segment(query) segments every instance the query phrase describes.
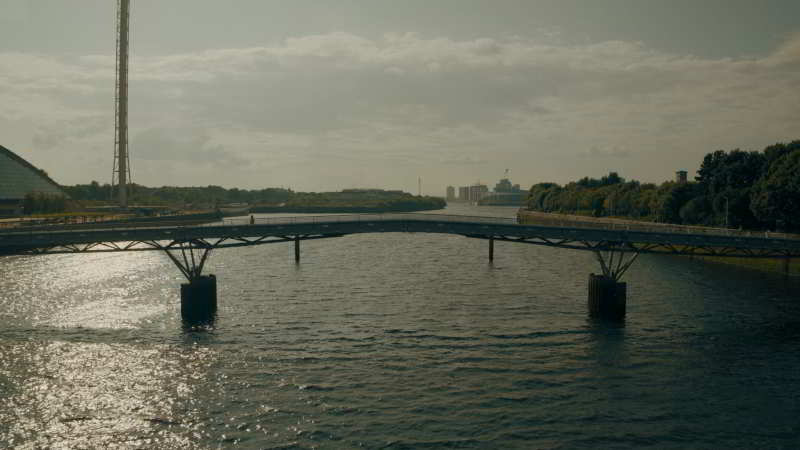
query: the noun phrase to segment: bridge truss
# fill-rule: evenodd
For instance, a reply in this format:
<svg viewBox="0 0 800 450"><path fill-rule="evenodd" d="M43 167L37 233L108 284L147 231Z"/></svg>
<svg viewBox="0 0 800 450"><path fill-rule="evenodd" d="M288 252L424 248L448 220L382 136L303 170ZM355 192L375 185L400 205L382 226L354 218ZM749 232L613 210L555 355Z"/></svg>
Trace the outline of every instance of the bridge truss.
<svg viewBox="0 0 800 450"><path fill-rule="evenodd" d="M160 226L153 224L137 227L38 231L29 233L12 231L0 233L0 255L25 254L32 255L137 251L164 251L189 281L197 278L201 273L211 250L278 243L295 242L295 259L299 262L299 241L320 239L360 233L385 232L399 232L449 234L488 240L491 260L495 241L536 245L594 252L605 276L619 280L642 253L718 257L763 258L800 258L800 240L763 238L755 236L711 235L633 230L520 225L502 219L428 215L423 214L391 215L333 216L286 218L268 222L194 226Z"/></svg>
<svg viewBox="0 0 800 450"><path fill-rule="evenodd" d="M183 240L179 239L166 241L162 240L105 241L77 244L68 244L23 249L18 249L14 254L42 255L65 254L94 253L130 252L139 251L163 251L190 282L200 276L210 254L211 250L280 243L294 242L297 247L300 240L312 240L337 237L342 235L316 235L270 236L250 237L242 236L218 238L214 239L198 238Z"/></svg>
<svg viewBox="0 0 800 450"><path fill-rule="evenodd" d="M588 251L592 251L595 255L605 276L618 281L633 264L641 253L661 254L691 256L757 258L790 258L798 256L798 252L787 249L765 248L754 248L731 246L717 246L703 245L660 243L640 243L628 241L612 241L608 240L594 241L567 239L555 239L538 236L527 237L494 236L478 235L467 235L467 237L495 241L500 241Z"/></svg>

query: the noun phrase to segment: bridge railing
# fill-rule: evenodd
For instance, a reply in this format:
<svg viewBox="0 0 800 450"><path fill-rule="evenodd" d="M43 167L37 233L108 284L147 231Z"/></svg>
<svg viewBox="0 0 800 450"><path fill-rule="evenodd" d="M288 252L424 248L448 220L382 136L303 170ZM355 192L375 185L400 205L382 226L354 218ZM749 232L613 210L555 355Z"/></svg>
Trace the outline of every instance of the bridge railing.
<svg viewBox="0 0 800 450"><path fill-rule="evenodd" d="M27 230L20 228L0 230L0 234L33 234L54 231L78 231L83 229L116 231L137 228L181 228L213 226L235 226L281 224L304 224L340 222L367 222L411 220L462 223L482 223L502 225L537 226L618 231L622 230L662 234L678 234L709 235L770 239L800 240L800 235L771 232L744 231L718 228L685 226L665 224L644 224L640 222L618 222L586 221L542 215L533 217L528 216L529 223L519 225L516 218L506 217L473 216L424 213L390 213L388 214L340 214L270 217L247 217L227 218L210 222L144 222L132 223L118 222L111 224L97 223L90 227L72 226L55 226L46 230Z"/></svg>
<svg viewBox="0 0 800 450"><path fill-rule="evenodd" d="M282 224L305 224L339 222L369 222L415 220L442 221L472 223L484 223L512 225L516 224L516 218L507 218L480 216L469 216L434 214L402 213L377 214L340 214L310 215L275 217L237 217L201 222L196 220L188 221L117 222L96 223L73 225L58 225L30 228L22 227L0 230L0 234L31 234L64 231L95 230L120 231L129 229L156 228L178 228Z"/></svg>
<svg viewBox="0 0 800 450"><path fill-rule="evenodd" d="M646 223L631 221L607 221L583 220L579 217L571 216L564 218L550 217L547 213L526 216L526 225L541 226L553 226L573 228L613 230L625 230L661 234L665 233L674 234L709 235L735 237L775 239L800 240L800 235L796 234L782 233L770 231L752 231L709 227L654 223Z"/></svg>
<svg viewBox="0 0 800 450"><path fill-rule="evenodd" d="M478 216L408 213L390 213L388 214L339 214L304 216L278 217L260 217L251 219L247 217L235 218L225 218L220 222L205 224L203 226L228 225L235 225L239 226L253 224L259 225L272 224L290 224L344 222L370 222L406 220L423 221L477 223L484 223L513 225L517 224L516 218L500 217Z"/></svg>
<svg viewBox="0 0 800 450"><path fill-rule="evenodd" d="M763 231L747 231L731 229L663 224L624 223L592 221L566 220L555 218L549 218L543 219L537 218L532 222L522 225L545 226L568 228L595 229L618 231L622 230L655 233L713 235L735 237L746 237L800 240L800 235ZM419 221L424 220L441 222L482 223L510 225L518 225L517 218L481 216L453 215L418 213L393 213L389 214L352 214L254 218L253 224L282 224L336 222L363 222L409 220ZM229 218L223 220L222 225L245 225L250 224L250 218Z"/></svg>

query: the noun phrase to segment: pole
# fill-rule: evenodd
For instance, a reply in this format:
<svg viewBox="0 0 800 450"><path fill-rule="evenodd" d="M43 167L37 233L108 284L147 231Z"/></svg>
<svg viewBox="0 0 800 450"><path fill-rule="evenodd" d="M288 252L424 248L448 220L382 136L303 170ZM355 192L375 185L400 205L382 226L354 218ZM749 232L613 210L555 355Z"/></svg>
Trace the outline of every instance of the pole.
<svg viewBox="0 0 800 450"><path fill-rule="evenodd" d="M118 163L118 195L119 205L125 209L128 205L127 193L128 177L128 134L127 130L128 102L128 57L129 35L129 0L119 0L119 22L117 80L117 116L118 125L117 129Z"/></svg>
<svg viewBox="0 0 800 450"><path fill-rule="evenodd" d="M295 244L294 248L295 252L295 262L298 263L300 262L300 240L299 236L295 236Z"/></svg>
<svg viewBox="0 0 800 450"><path fill-rule="evenodd" d="M489 240L489 261L492 262L494 258L494 240L495 239L491 238Z"/></svg>

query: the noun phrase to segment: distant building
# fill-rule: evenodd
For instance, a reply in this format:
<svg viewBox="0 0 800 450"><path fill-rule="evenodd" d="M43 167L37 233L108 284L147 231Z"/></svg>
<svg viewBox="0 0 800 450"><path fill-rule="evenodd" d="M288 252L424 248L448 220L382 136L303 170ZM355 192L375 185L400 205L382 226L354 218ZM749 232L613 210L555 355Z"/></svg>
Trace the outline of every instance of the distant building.
<svg viewBox="0 0 800 450"><path fill-rule="evenodd" d="M512 184L508 178L503 178L495 185L494 192L483 195L480 200L480 204L485 205L512 206L519 206L523 205L527 196L527 192L522 191L519 184Z"/></svg>
<svg viewBox="0 0 800 450"><path fill-rule="evenodd" d="M479 184L475 184L468 187L468 201L476 203L480 201L484 196L488 194L489 191L486 185Z"/></svg>
<svg viewBox="0 0 800 450"><path fill-rule="evenodd" d="M467 186L463 187L459 187L458 200L458 201L465 202L469 202L469 188L470 187Z"/></svg>
<svg viewBox="0 0 800 450"><path fill-rule="evenodd" d="M494 192L497 193L517 193L521 192L520 185L516 184L512 185L512 184L508 178L503 178L495 185Z"/></svg>
<svg viewBox="0 0 800 450"><path fill-rule="evenodd" d="M680 184L687 183L687 171L683 170L680 170L676 172L676 182Z"/></svg>
<svg viewBox="0 0 800 450"><path fill-rule="evenodd" d="M19 156L0 145L0 215L6 215L13 214L19 210L26 195L35 192L54 195L67 196L63 190L42 170L37 168Z"/></svg>
<svg viewBox="0 0 800 450"><path fill-rule="evenodd" d="M455 192L455 188L452 186L447 186L446 191L446 199L448 202L457 200L456 199Z"/></svg>

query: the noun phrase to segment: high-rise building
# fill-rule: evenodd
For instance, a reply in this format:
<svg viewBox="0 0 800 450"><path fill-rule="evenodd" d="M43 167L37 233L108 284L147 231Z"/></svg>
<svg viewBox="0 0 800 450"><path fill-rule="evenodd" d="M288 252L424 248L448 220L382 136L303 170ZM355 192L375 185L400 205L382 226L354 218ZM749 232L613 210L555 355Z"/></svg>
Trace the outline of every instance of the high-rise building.
<svg viewBox="0 0 800 450"><path fill-rule="evenodd" d="M488 186L481 184L475 184L468 187L469 191L469 201L477 203L479 201L488 193Z"/></svg>
<svg viewBox="0 0 800 450"><path fill-rule="evenodd" d="M459 189L458 200L462 202L469 202L469 187L467 186L457 188Z"/></svg>
<svg viewBox="0 0 800 450"><path fill-rule="evenodd" d="M446 200L448 201L452 201L456 200L455 193L455 188L452 186L447 186L446 191Z"/></svg>
<svg viewBox="0 0 800 450"><path fill-rule="evenodd" d="M683 170L680 170L676 172L676 182L680 184L687 183L687 171Z"/></svg>

